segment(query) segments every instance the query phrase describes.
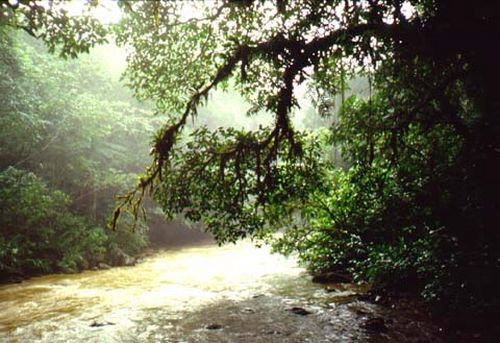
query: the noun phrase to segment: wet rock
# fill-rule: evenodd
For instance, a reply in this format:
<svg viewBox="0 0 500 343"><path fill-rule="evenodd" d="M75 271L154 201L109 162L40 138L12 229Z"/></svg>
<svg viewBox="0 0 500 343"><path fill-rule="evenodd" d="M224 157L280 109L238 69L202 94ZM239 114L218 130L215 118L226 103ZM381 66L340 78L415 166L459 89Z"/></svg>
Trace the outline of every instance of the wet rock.
<svg viewBox="0 0 500 343"><path fill-rule="evenodd" d="M360 316L365 316L369 314L370 313L363 309L356 309L355 313Z"/></svg>
<svg viewBox="0 0 500 343"><path fill-rule="evenodd" d="M383 304L387 304L389 302L389 298L381 296L380 294L376 294L371 292L364 294L358 296L358 300L371 303Z"/></svg>
<svg viewBox="0 0 500 343"><path fill-rule="evenodd" d="M132 257L127 254L121 249L117 247L115 247L110 249L108 253L107 260L111 265L116 266L131 266L135 265L136 261L136 259Z"/></svg>
<svg viewBox="0 0 500 343"><path fill-rule="evenodd" d="M90 265L89 261L85 258L81 257L79 260L79 266L80 270L86 270L90 269Z"/></svg>
<svg viewBox="0 0 500 343"><path fill-rule="evenodd" d="M104 263L100 262L102 263L99 263L97 267L99 268L97 269L106 270L111 268L108 264Z"/></svg>
<svg viewBox="0 0 500 343"><path fill-rule="evenodd" d="M54 285L61 286L67 287L72 285L71 281L70 281L66 279L67 280L62 280L58 282L54 283L56 284Z"/></svg>
<svg viewBox="0 0 500 343"><path fill-rule="evenodd" d="M289 309L288 310L288 311L298 315L302 315L303 316L313 313L303 308L299 307L293 307Z"/></svg>
<svg viewBox="0 0 500 343"><path fill-rule="evenodd" d="M375 295L374 297L374 295L370 293L365 293L367 294L361 294L358 296L358 300L365 302L374 302Z"/></svg>
<svg viewBox="0 0 500 343"><path fill-rule="evenodd" d="M103 262L104 264L106 261L106 253L104 252L97 252L97 253L90 255L91 254L86 254L84 257L87 262L88 262L89 266L89 268L96 267L97 267L99 263Z"/></svg>
<svg viewBox="0 0 500 343"><path fill-rule="evenodd" d="M216 323L212 323L207 325L206 324L205 329L210 330L218 330L223 328L224 327L220 324Z"/></svg>
<svg viewBox="0 0 500 343"><path fill-rule="evenodd" d="M12 278L7 282L12 283L22 283L24 281L25 277L18 276L20 277L14 277Z"/></svg>
<svg viewBox="0 0 500 343"><path fill-rule="evenodd" d="M66 267L67 268L62 268L61 271L62 273L67 274L74 274L78 272L78 270L74 268Z"/></svg>
<svg viewBox="0 0 500 343"><path fill-rule="evenodd" d="M15 274L13 275L8 275L4 276L0 275L0 283L22 283L27 277L27 276L20 274Z"/></svg>
<svg viewBox="0 0 500 343"><path fill-rule="evenodd" d="M147 258L145 257L150 257L156 254L157 251L151 248L147 248L140 253L139 258L142 259Z"/></svg>
<svg viewBox="0 0 500 343"><path fill-rule="evenodd" d="M370 331L378 333L384 333L388 331L385 320L383 318L379 317L375 317L367 320L366 321L363 325L364 328Z"/></svg>
<svg viewBox="0 0 500 343"><path fill-rule="evenodd" d="M101 327L111 325L115 325L115 323L107 321L100 322L96 321L93 321L90 325L90 327Z"/></svg>
<svg viewBox="0 0 500 343"><path fill-rule="evenodd" d="M338 288L329 286L327 286L326 288L325 286L325 291L328 293L338 292Z"/></svg>
<svg viewBox="0 0 500 343"><path fill-rule="evenodd" d="M312 282L317 283L348 283L352 282L352 278L350 275L340 272L335 271L332 271L323 273L317 274L312 276Z"/></svg>
<svg viewBox="0 0 500 343"><path fill-rule="evenodd" d="M262 332L266 335L280 335L283 333L277 330L270 330L268 331Z"/></svg>
<svg viewBox="0 0 500 343"><path fill-rule="evenodd" d="M126 255L126 258L124 264L126 266L132 266L136 265L137 261L135 258L128 255Z"/></svg>

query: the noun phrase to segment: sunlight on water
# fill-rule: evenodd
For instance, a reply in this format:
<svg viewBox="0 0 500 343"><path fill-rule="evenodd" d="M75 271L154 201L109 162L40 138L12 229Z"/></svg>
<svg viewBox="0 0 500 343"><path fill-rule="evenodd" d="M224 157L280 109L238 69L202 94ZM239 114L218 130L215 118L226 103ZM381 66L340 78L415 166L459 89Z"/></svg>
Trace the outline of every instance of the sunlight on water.
<svg viewBox="0 0 500 343"><path fill-rule="evenodd" d="M302 268L297 267L295 260L271 254L267 247L257 248L246 242L222 247L207 245L160 252L134 267L123 267L100 271L91 271L70 275L50 275L31 279L19 284L0 286L0 342L9 342L229 342L359 342L367 340L367 333L360 325L364 314L379 315L382 310L376 305L356 301L354 295L362 289L351 285L336 285L334 289L327 292L320 286L312 284ZM373 342L396 341L418 336L401 330L369 338ZM292 307L306 307L311 315L303 316L289 312Z"/></svg>
<svg viewBox="0 0 500 343"><path fill-rule="evenodd" d="M33 336L49 341L55 338L49 331L57 331L57 335L67 336L61 331L68 330L73 333L87 328L93 319L114 322L109 327L126 326L141 310L159 308L176 311L191 310L221 299L243 299L258 293L267 292L271 286L266 282L265 277L279 275L296 276L303 271L295 265L294 261L278 255L271 255L268 248L256 248L249 243L223 247L205 246L161 252L135 267L125 267L102 271L87 271L80 274L68 275L52 275L34 278L20 284L0 286L0 336L3 340L22 341Z"/></svg>

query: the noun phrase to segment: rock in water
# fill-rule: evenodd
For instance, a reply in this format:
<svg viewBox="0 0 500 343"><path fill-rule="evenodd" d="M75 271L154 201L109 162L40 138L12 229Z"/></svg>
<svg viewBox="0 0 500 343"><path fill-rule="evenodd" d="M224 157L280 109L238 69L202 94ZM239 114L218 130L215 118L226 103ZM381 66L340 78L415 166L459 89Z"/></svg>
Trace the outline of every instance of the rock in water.
<svg viewBox="0 0 500 343"><path fill-rule="evenodd" d="M114 325L116 324L111 322L105 321L101 322L93 321L90 325L90 327L100 327L110 325Z"/></svg>
<svg viewBox="0 0 500 343"><path fill-rule="evenodd" d="M266 335L280 335L283 333L277 330L269 330L267 331L262 332Z"/></svg>
<svg viewBox="0 0 500 343"><path fill-rule="evenodd" d="M379 317L375 317L367 320L363 325L364 328L370 331L378 333L384 333L388 331L386 324L384 319Z"/></svg>
<svg viewBox="0 0 500 343"><path fill-rule="evenodd" d="M107 260L109 261L111 265L116 266L131 266L135 265L136 261L136 259L132 257L127 254L121 249L117 247L113 247L108 253L108 257Z"/></svg>
<svg viewBox="0 0 500 343"><path fill-rule="evenodd" d="M321 283L319 284L328 283L348 283L352 282L352 277L349 275L341 272L331 271L330 272L326 272L314 275L311 281L315 283Z"/></svg>
<svg viewBox="0 0 500 343"><path fill-rule="evenodd" d="M303 308L299 307L293 307L287 310L295 314L304 316L313 313Z"/></svg>

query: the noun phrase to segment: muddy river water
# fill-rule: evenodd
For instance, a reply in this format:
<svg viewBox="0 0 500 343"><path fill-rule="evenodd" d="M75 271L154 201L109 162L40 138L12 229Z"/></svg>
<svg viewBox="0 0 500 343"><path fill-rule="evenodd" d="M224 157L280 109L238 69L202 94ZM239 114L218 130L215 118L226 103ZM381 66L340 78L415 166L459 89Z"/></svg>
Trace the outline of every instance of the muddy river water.
<svg viewBox="0 0 500 343"><path fill-rule="evenodd" d="M159 252L134 267L124 267L66 275L51 275L33 278L21 283L0 286L0 342L437 342L436 328L416 313L400 312L359 300L356 294L362 291L359 287L351 285L332 285L328 288L310 282L310 277L292 260L271 253L267 247L257 248L247 242L221 247L206 245ZM366 322L371 318L383 318L387 329L382 332L367 329Z"/></svg>

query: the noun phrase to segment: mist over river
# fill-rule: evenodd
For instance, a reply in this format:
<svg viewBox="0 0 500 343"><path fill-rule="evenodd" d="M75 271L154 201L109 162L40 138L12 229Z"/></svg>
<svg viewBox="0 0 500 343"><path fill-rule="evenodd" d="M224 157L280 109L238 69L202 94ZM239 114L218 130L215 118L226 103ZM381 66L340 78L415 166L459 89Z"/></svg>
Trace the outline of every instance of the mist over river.
<svg viewBox="0 0 500 343"><path fill-rule="evenodd" d="M414 313L398 313L375 304L357 300L362 288L351 285L331 285L327 288L313 283L302 268L298 267L295 260L271 253L268 247L257 248L247 241L239 244L220 247L209 244L158 252L136 266L71 274L49 275L30 279L21 283L0 286L0 342L411 342L436 341L436 328ZM384 318L388 329L385 333L367 329L366 322L371 318Z"/></svg>

